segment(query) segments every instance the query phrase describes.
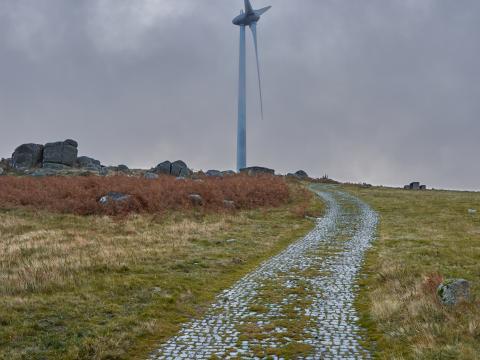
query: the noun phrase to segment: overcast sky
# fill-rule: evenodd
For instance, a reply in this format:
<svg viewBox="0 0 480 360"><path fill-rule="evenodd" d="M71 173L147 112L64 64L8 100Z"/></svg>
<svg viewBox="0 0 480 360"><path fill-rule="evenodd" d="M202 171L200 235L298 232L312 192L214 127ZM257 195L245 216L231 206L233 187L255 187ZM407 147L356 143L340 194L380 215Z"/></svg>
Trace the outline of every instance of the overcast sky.
<svg viewBox="0 0 480 360"><path fill-rule="evenodd" d="M248 33L248 164L274 167L279 173L303 169L315 176L327 175L345 181L366 181L374 184L401 185L415 179L436 187L480 190L480 64L480 0L252 0L254 8L274 5L258 25L260 58L262 70L265 118L261 120L251 37ZM166 159L182 159L195 169L231 169L235 167L239 29L230 22L244 4L242 0L0 0L0 156L9 157L17 145L28 142L42 143L70 138L78 140L80 154L94 157L109 165L124 163L131 167L151 167Z"/></svg>

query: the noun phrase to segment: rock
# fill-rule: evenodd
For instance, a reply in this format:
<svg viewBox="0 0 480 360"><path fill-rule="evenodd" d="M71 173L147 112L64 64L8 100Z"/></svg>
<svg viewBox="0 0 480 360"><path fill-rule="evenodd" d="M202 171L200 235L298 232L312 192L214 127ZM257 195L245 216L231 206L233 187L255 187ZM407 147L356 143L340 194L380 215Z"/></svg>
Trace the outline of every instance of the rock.
<svg viewBox="0 0 480 360"><path fill-rule="evenodd" d="M41 165L44 149L44 145L29 143L31 144L23 144L16 148L12 156L12 166L17 169L25 169L37 167Z"/></svg>
<svg viewBox="0 0 480 360"><path fill-rule="evenodd" d="M302 179L305 179L309 177L307 173L303 170L298 170L295 174L296 176Z"/></svg>
<svg viewBox="0 0 480 360"><path fill-rule="evenodd" d="M68 139L62 142L47 143L44 147L43 156L43 163L53 163L65 165L70 166L74 166L77 160L78 148L77 150L78 144L75 140Z"/></svg>
<svg viewBox="0 0 480 360"><path fill-rule="evenodd" d="M410 189L413 190L419 190L420 188L420 183L418 182L414 182L410 183Z"/></svg>
<svg viewBox="0 0 480 360"><path fill-rule="evenodd" d="M232 170L228 170L226 171L222 171L222 175L227 176L231 176L236 175L236 172Z"/></svg>
<svg viewBox="0 0 480 360"><path fill-rule="evenodd" d="M181 176L178 177L174 180L179 181L184 181L187 179L185 177Z"/></svg>
<svg viewBox="0 0 480 360"><path fill-rule="evenodd" d="M43 165L43 169L56 170L56 171L67 170L71 169L71 167L66 165L56 163L44 162Z"/></svg>
<svg viewBox="0 0 480 360"><path fill-rule="evenodd" d="M194 206L199 206L203 205L203 198L198 194L191 194L188 196L191 202Z"/></svg>
<svg viewBox="0 0 480 360"><path fill-rule="evenodd" d="M159 175L156 174L152 172L148 172L144 174L144 178L150 180L154 180L159 178Z"/></svg>
<svg viewBox="0 0 480 360"><path fill-rule="evenodd" d="M162 174L169 175L177 177L188 177L192 175L192 172L183 161L179 160L172 163L169 161L165 161L159 164L153 169L150 171L158 174Z"/></svg>
<svg viewBox="0 0 480 360"><path fill-rule="evenodd" d="M425 185L420 185L419 189L422 190L427 190L427 186Z"/></svg>
<svg viewBox="0 0 480 360"><path fill-rule="evenodd" d="M463 279L451 279L441 283L437 290L437 293L441 301L445 305L456 305L462 301L468 301L470 297L470 285L468 281Z"/></svg>
<svg viewBox="0 0 480 360"><path fill-rule="evenodd" d="M410 185L405 185L404 188L406 190L410 190Z"/></svg>
<svg viewBox="0 0 480 360"><path fill-rule="evenodd" d="M240 173L246 174L250 176L265 175L274 175L275 173L276 172L272 169L266 168L267 167L252 166L254 167L249 167L241 169L240 168Z"/></svg>
<svg viewBox="0 0 480 360"><path fill-rule="evenodd" d="M205 174L206 176L211 177L223 177L223 173L221 171L217 170L208 170Z"/></svg>
<svg viewBox="0 0 480 360"><path fill-rule="evenodd" d="M192 173L191 171L183 161L179 160L177 160L171 164L171 169L170 173L172 176L181 177L187 177L191 175Z"/></svg>
<svg viewBox="0 0 480 360"><path fill-rule="evenodd" d="M128 172L131 170L128 168L129 167L123 164L117 166L117 171L122 172Z"/></svg>
<svg viewBox="0 0 480 360"><path fill-rule="evenodd" d="M109 172L109 169L107 167L103 166L102 166L99 171L99 175L102 176L107 176Z"/></svg>
<svg viewBox="0 0 480 360"><path fill-rule="evenodd" d="M477 210L475 209L468 209L468 213L473 215L477 213Z"/></svg>
<svg viewBox="0 0 480 360"><path fill-rule="evenodd" d="M117 192L108 192L107 194L103 196L99 199L99 203L103 205L106 205L112 202L121 202L129 200L131 196L129 195Z"/></svg>
<svg viewBox="0 0 480 360"><path fill-rule="evenodd" d="M164 161L156 166L153 170L156 174L161 174L170 175L171 173L171 165L172 165L170 161Z"/></svg>
<svg viewBox="0 0 480 360"><path fill-rule="evenodd" d="M235 202L230 200L224 200L223 203L225 208L231 209L235 209Z"/></svg>
<svg viewBox="0 0 480 360"><path fill-rule="evenodd" d="M89 170L100 171L101 167L101 162L98 160L86 156L82 156L77 158L77 162L76 163L78 167Z"/></svg>
<svg viewBox="0 0 480 360"><path fill-rule="evenodd" d="M4 169L2 168L0 168L0 175L1 177L4 173Z"/></svg>

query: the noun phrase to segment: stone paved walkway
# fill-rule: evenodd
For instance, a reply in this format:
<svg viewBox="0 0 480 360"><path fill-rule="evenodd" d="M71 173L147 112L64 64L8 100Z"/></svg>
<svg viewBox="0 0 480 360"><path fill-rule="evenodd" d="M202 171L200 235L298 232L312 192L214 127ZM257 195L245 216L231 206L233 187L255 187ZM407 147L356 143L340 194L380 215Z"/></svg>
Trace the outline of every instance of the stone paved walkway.
<svg viewBox="0 0 480 360"><path fill-rule="evenodd" d="M371 359L371 353L361 345L362 333L353 303L355 298L356 280L364 254L373 240L378 217L369 206L351 195L337 191L333 187L318 185L314 189L328 206L325 216L318 220L314 230L278 255L268 260L229 289L221 293L203 318L187 323L177 335L161 346L159 350L150 356L151 360L174 359L288 359L294 358L309 359Z"/></svg>

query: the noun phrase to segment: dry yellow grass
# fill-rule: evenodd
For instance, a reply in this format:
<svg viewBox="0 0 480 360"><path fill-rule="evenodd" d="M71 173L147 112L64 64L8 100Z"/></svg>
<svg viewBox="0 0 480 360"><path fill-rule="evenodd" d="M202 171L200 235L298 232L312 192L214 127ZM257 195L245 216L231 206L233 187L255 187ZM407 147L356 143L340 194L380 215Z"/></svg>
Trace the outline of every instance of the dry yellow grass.
<svg viewBox="0 0 480 360"><path fill-rule="evenodd" d="M362 292L357 304L362 313L362 321L369 329L373 339L377 341L378 359L480 359L480 353L480 286L479 282L480 268L480 218L478 214L469 214L468 209L480 209L480 193L467 192L437 191L416 192L384 188L364 189L347 185L346 189L371 204L380 215L379 237L367 257L365 271L368 277L361 282ZM436 284L441 277L448 278L465 278L471 282L473 295L472 301L453 308L441 306L436 295Z"/></svg>

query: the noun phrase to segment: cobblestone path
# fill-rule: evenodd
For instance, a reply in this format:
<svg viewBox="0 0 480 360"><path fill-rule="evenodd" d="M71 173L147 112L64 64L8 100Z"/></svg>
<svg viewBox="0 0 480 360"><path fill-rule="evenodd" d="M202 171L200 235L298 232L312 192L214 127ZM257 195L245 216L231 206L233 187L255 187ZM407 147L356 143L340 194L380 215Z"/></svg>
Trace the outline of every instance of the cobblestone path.
<svg viewBox="0 0 480 360"><path fill-rule="evenodd" d="M353 303L356 290L356 279L365 253L373 239L377 222L377 216L368 205L348 194L336 191L334 187L318 185L313 189L327 204L328 208L324 217L317 220L316 228L303 238L294 243L281 253L265 262L230 288L221 293L203 318L187 323L177 335L162 345L158 351L151 355L150 359L293 359L371 359L371 353L361 345L362 333Z"/></svg>

